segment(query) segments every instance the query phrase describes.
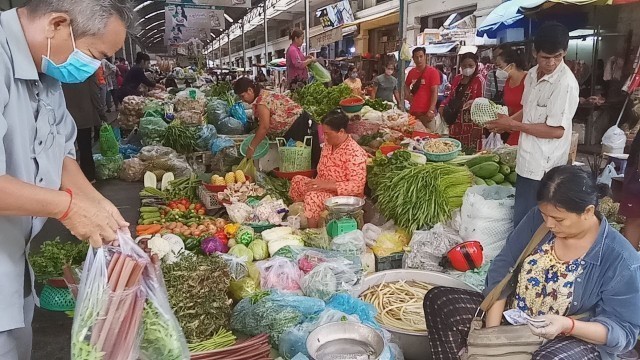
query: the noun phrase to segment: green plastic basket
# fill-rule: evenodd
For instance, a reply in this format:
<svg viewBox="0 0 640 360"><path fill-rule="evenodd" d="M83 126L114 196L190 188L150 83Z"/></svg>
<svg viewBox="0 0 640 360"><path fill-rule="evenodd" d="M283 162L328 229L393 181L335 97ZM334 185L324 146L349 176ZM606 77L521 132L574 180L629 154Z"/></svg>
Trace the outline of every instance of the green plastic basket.
<svg viewBox="0 0 640 360"><path fill-rule="evenodd" d="M267 155L269 151L269 143L268 139L264 139L257 147L254 152L253 159L260 159ZM255 136L253 134L243 140L240 146L240 151L241 155L246 156L249 147Z"/></svg>
<svg viewBox="0 0 640 360"><path fill-rule="evenodd" d="M65 312L74 310L75 306L75 300L69 288L57 288L49 285L45 285L40 295L40 304L41 308L51 311L61 312Z"/></svg>
<svg viewBox="0 0 640 360"><path fill-rule="evenodd" d="M428 161L437 162L445 162L450 161L456 158L459 154L461 150L462 146L461 142L455 139L451 138L440 138L436 139L431 139L428 141L448 141L454 143L456 146L456 150L450 152L444 153L433 153L424 151L425 156L427 157Z"/></svg>
<svg viewBox="0 0 640 360"><path fill-rule="evenodd" d="M312 137L307 135L304 139L304 147L287 147L285 138L276 138L278 146L278 150L280 157L280 163L279 171L284 172L293 172L311 170Z"/></svg>

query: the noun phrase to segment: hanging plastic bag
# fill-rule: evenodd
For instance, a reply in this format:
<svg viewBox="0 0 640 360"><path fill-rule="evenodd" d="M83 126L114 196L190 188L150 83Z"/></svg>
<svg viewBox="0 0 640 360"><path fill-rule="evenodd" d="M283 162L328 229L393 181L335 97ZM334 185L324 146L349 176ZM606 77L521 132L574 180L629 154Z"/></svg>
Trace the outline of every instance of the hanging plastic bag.
<svg viewBox="0 0 640 360"><path fill-rule="evenodd" d="M627 140L624 131L616 125L614 125L606 131L602 138L603 152L608 153L619 154L624 153L624 149Z"/></svg>
<svg viewBox="0 0 640 360"><path fill-rule="evenodd" d="M309 69L316 81L320 83L327 83L331 82L331 76L330 72L317 62L313 62L310 66L309 64Z"/></svg>
<svg viewBox="0 0 640 360"><path fill-rule="evenodd" d="M114 157L119 155L119 146L118 142L115 137L113 130L111 126L105 123L103 123L100 129L100 134L99 138L100 146L100 154L105 157Z"/></svg>
<svg viewBox="0 0 640 360"><path fill-rule="evenodd" d="M241 170L245 175L249 176L254 179L256 178L256 169L255 164L253 159L247 158L245 156L238 166L233 168L236 170Z"/></svg>
<svg viewBox="0 0 640 360"><path fill-rule="evenodd" d="M404 61L411 61L412 59L412 54L409 46L406 41L403 41L403 43L400 52L400 59Z"/></svg>
<svg viewBox="0 0 640 360"><path fill-rule="evenodd" d="M490 151L502 147L504 144L500 134L492 132L490 135L482 140L482 150L485 150Z"/></svg>
<svg viewBox="0 0 640 360"><path fill-rule="evenodd" d="M611 186L612 178L618 176L614 165L610 163L605 168L600 175L597 180L597 183L601 184L605 184L609 186Z"/></svg>
<svg viewBox="0 0 640 360"><path fill-rule="evenodd" d="M260 280L261 287L266 290L271 289L276 289L284 292L302 294L301 287L300 285L304 274L298 267L296 263L286 258L280 257L274 257L274 258L256 263L261 275Z"/></svg>

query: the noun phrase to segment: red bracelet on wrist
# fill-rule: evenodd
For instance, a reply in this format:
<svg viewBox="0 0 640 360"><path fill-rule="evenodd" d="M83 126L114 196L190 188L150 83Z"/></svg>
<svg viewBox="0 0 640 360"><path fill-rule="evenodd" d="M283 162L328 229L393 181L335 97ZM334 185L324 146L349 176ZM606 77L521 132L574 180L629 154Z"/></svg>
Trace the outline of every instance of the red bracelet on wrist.
<svg viewBox="0 0 640 360"><path fill-rule="evenodd" d="M68 216L70 214L71 206L73 199L73 193L71 189L65 189L64 192L68 193L70 196L70 198L68 206L66 210L63 214L58 220L61 221L65 220Z"/></svg>
<svg viewBox="0 0 640 360"><path fill-rule="evenodd" d="M572 323L572 325L569 331L562 334L565 336L571 336L575 328L575 320L573 318L569 317Z"/></svg>

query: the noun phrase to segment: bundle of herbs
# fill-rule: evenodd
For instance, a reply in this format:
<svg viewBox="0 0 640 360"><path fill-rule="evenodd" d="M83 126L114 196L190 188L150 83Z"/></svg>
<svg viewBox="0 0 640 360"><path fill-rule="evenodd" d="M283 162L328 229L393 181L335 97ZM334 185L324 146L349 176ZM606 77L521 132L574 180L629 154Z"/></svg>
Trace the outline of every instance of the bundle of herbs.
<svg viewBox="0 0 640 360"><path fill-rule="evenodd" d="M184 256L178 261L172 264L164 264L163 269L164 278L170 304L178 320L189 343L193 344L208 340L215 336L219 330L228 328L231 302L227 294L230 278L228 267L224 261L217 255L209 256Z"/></svg>
<svg viewBox="0 0 640 360"><path fill-rule="evenodd" d="M53 240L44 242L41 246L39 251L30 253L29 260L34 272L37 281L41 283L45 283L50 279L63 277L63 269L65 265L76 266L80 265L84 260L86 256L88 248L88 243L79 241L63 242L58 237Z"/></svg>
<svg viewBox="0 0 640 360"><path fill-rule="evenodd" d="M397 226L411 232L426 227L431 228L436 224L450 219L452 211L461 207L463 197L466 191L472 184L473 175L467 168L438 163L427 163L429 164L414 166L403 170L391 172L381 178L377 192L377 205L382 215L386 218L394 221Z"/></svg>
<svg viewBox="0 0 640 360"><path fill-rule="evenodd" d="M345 84L326 88L322 83L315 82L294 91L291 96L293 100L299 104L318 122L330 111L338 107L341 100L348 98L352 95L352 90Z"/></svg>
<svg viewBox="0 0 640 360"><path fill-rule="evenodd" d="M367 170L367 184L371 190L375 193L383 180L387 174L404 170L408 168L416 166L417 164L411 161L411 156L410 152L402 150L402 151L394 151L390 157L380 154L379 154L373 159L372 163Z"/></svg>
<svg viewBox="0 0 640 360"><path fill-rule="evenodd" d="M198 135L196 127L188 127L178 120L174 120L165 130L162 140L162 145L173 149L182 154L188 154L194 152L197 148L197 143Z"/></svg>

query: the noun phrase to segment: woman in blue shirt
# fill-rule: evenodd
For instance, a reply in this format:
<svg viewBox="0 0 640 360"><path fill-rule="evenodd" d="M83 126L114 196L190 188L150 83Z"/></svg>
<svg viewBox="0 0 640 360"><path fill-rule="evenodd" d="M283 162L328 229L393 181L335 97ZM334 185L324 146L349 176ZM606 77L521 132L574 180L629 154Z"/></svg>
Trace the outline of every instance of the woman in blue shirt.
<svg viewBox="0 0 640 360"><path fill-rule="evenodd" d="M485 296L508 274L540 226L544 223L550 230L533 252L524 261L513 292L493 305L485 315L486 328L503 324L503 311L510 309L520 309L530 316L543 319L545 326L541 328L531 328L534 334L549 340L534 354L533 359L610 359L633 348L640 333L640 255L620 233L613 229L597 211L598 188L590 175L575 166L561 166L553 169L544 176L537 194L538 207L532 210L511 234L506 245L490 266ZM471 322L484 296L480 293L444 287L432 289L425 297L424 307L433 359L456 359L464 346ZM573 320L570 315L589 314L580 320Z"/></svg>

